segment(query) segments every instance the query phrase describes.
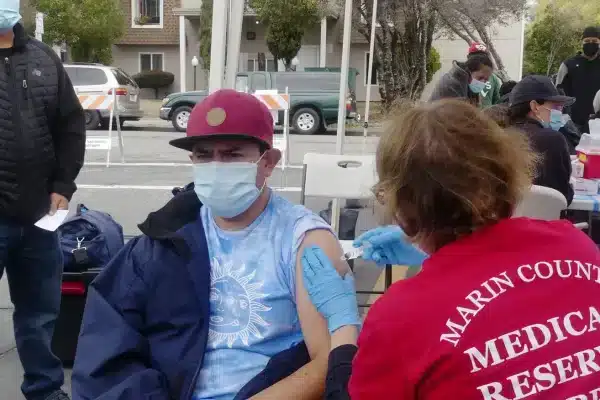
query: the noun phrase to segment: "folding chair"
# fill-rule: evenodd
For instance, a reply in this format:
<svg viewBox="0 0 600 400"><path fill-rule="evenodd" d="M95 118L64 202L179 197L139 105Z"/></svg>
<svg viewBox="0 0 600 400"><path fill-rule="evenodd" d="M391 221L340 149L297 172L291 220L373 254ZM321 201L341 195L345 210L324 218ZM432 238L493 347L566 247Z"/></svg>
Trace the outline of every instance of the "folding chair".
<svg viewBox="0 0 600 400"><path fill-rule="evenodd" d="M554 189L537 185L533 185L530 190L525 196L514 212L512 217L526 217L549 221L561 219L561 212L567 208L567 201L563 194ZM588 229L590 225L587 223L577 223L573 225L579 229Z"/></svg>
<svg viewBox="0 0 600 400"><path fill-rule="evenodd" d="M304 206L306 197L371 200L373 197L372 188L377 181L374 155L343 155L308 153L304 155L303 167L302 184L300 196L300 201ZM385 291L392 283L392 265L385 265ZM375 291L358 291L359 294L382 294L385 292Z"/></svg>

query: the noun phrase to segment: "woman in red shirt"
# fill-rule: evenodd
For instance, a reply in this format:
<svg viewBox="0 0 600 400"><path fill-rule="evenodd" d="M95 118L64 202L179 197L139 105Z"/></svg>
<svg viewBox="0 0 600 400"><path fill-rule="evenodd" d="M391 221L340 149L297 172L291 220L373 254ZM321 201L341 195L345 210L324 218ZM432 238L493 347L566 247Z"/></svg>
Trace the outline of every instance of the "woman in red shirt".
<svg viewBox="0 0 600 400"><path fill-rule="evenodd" d="M365 258L391 263L414 262L422 253L411 246L412 242L429 255L416 277L395 283L371 308L358 338L356 299L351 275L341 279L319 248L309 248L303 253L304 283L317 309L329 320L332 337L327 392L328 399L514 400L519 399L585 400L600 399L600 258L598 248L587 236L566 221L542 221L510 216L530 184L535 158L521 135L503 130L476 108L461 101L446 100L409 109L395 120L388 135L382 137L377 153L377 166L380 182L374 190L398 226L381 228L358 242L366 247Z"/></svg>

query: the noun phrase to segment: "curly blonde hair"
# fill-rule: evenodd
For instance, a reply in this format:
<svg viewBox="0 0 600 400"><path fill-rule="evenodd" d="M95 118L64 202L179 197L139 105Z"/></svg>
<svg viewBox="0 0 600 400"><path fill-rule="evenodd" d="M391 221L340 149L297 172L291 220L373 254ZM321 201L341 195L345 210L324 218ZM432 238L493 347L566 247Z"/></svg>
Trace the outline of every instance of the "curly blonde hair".
<svg viewBox="0 0 600 400"><path fill-rule="evenodd" d="M436 249L476 230L510 216L526 190L530 187L536 159L524 135L502 129L491 119L475 107L461 100L442 100L436 102L405 107L393 118L379 144L377 152L377 169L380 181L374 189L376 195L392 218L398 222L412 240L428 243Z"/></svg>

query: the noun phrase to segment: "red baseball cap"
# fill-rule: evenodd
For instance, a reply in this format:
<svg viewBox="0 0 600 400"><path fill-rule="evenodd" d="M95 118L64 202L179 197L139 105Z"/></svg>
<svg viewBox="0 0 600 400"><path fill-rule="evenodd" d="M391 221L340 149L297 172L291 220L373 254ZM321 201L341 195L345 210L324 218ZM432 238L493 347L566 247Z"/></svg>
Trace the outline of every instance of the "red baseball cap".
<svg viewBox="0 0 600 400"><path fill-rule="evenodd" d="M169 142L172 146L186 150L192 151L193 147L198 141L208 138L222 137L227 138L250 138L271 148L273 143L274 128L273 123L273 118L268 108L260 101L252 95L229 89L222 89L211 94L193 108L189 118L185 137L172 140Z"/></svg>
<svg viewBox="0 0 600 400"><path fill-rule="evenodd" d="M470 54L480 52L487 52L487 47L484 43L480 42L472 42L468 50L468 54Z"/></svg>

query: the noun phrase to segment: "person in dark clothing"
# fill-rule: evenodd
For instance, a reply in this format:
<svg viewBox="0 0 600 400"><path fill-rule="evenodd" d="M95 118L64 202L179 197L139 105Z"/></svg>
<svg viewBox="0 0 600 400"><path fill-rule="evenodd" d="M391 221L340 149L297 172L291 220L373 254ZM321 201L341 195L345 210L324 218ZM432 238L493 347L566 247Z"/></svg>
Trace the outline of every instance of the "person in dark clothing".
<svg viewBox="0 0 600 400"><path fill-rule="evenodd" d="M71 198L76 189L75 180L84 162L85 140L85 120L83 110L59 58L47 45L28 36L19 21L19 1L5 1L0 9L0 90L0 279L6 270L12 302L15 308L13 316L16 344L24 372L24 379L21 388L26 400L63 400L69 398L61 389L64 380L61 362L52 352L50 345L55 323L59 313L61 294L62 257L57 233L40 229L33 224L47 214L53 214L59 209L67 209Z"/></svg>
<svg viewBox="0 0 600 400"><path fill-rule="evenodd" d="M529 139L533 150L540 154L542 158L536 175L534 179L534 184L555 189L562 193L570 205L574 194L573 189L569 182L571 174L571 162L567 142L564 136L559 130L564 126L562 107L573 103L574 99L560 94L549 78L544 76L531 75L522 79L511 92L509 97L510 105L509 114L511 125L523 131Z"/></svg>
<svg viewBox="0 0 600 400"><path fill-rule="evenodd" d="M449 72L443 75L435 87L429 101L433 101L445 98L462 98L477 106L480 106L480 94L486 88L486 84L492 75L494 68L492 60L487 53L477 53L469 56L465 62L454 62L453 67Z"/></svg>
<svg viewBox="0 0 600 400"><path fill-rule="evenodd" d="M589 132L588 121L590 117L594 112L593 104L594 98L600 89L600 27L586 27L582 36L582 48L583 52L563 62L560 67L556 80L556 84L558 88L563 90L567 96L573 97L577 100L570 111L571 118L581 132Z"/></svg>

